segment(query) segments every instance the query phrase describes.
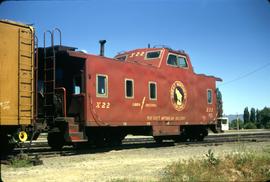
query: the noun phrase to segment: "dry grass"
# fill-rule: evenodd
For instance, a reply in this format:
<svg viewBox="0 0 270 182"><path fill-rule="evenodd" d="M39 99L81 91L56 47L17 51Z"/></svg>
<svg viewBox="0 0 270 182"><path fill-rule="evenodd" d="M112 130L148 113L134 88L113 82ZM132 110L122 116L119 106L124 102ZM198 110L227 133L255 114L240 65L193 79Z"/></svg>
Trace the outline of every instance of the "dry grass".
<svg viewBox="0 0 270 182"><path fill-rule="evenodd" d="M196 160L192 159L188 160L183 160L172 164L166 167L164 171L163 175L160 181L266 181L270 179L270 154L269 149L265 152L258 154L253 152L249 152L244 150L232 152L232 153L221 158L216 157L210 149L203 159Z"/></svg>

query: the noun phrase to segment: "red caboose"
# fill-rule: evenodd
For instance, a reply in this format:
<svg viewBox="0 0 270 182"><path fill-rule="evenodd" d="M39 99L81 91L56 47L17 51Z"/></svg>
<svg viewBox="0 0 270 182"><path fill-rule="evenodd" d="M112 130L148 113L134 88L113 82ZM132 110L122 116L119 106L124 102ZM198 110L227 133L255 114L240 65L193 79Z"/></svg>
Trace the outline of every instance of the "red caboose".
<svg viewBox="0 0 270 182"><path fill-rule="evenodd" d="M159 142L168 138L178 141L189 139L201 140L208 134L207 129L215 130L217 118L216 82L221 80L218 78L194 73L189 56L184 51L177 51L167 48L148 48L138 49L122 53L113 58L103 57L103 46L105 42L101 40L101 55L94 55L76 51L71 47L58 46L42 49L44 53L40 55L40 59L39 78L40 104L44 105L44 111L39 113L45 117L50 129L48 140L50 147L59 148L66 142L75 142L88 141L97 145L102 145L106 143L119 144L127 134L133 134L152 135Z"/></svg>

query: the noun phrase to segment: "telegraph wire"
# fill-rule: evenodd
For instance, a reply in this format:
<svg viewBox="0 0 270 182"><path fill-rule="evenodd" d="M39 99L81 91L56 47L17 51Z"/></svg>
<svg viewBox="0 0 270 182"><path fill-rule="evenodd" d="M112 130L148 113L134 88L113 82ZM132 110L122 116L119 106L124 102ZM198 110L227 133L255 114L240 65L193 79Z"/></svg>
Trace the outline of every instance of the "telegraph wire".
<svg viewBox="0 0 270 182"><path fill-rule="evenodd" d="M43 1L47 1L51 2L56 1L61 1L59 2L64 1L74 1L72 2L76 1L74 2L79 1L88 1L86 0L0 0L0 4L4 2L9 2L13 1L17 2L30 1L34 2Z"/></svg>
<svg viewBox="0 0 270 182"><path fill-rule="evenodd" d="M262 70L268 67L269 65L270 67L270 62L269 62L265 64L260 67L259 67L256 69L240 76L235 78L236 79L233 79L224 83L219 85L219 86L223 86L234 82L245 78L251 75L256 73L257 72Z"/></svg>

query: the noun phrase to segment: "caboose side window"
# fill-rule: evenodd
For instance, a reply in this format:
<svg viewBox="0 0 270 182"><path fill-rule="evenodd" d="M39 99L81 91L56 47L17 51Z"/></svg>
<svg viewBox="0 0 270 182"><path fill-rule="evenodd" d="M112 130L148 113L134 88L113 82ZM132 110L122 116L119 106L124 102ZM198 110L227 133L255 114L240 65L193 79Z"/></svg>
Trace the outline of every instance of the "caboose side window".
<svg viewBox="0 0 270 182"><path fill-rule="evenodd" d="M212 91L213 90L209 89L207 91L207 100L208 104L212 104Z"/></svg>
<svg viewBox="0 0 270 182"><path fill-rule="evenodd" d="M99 97L108 97L108 76L106 75L97 75L96 80L96 96Z"/></svg>
<svg viewBox="0 0 270 182"><path fill-rule="evenodd" d="M157 87L155 82L149 82L149 96L150 100L157 100Z"/></svg>
<svg viewBox="0 0 270 182"><path fill-rule="evenodd" d="M134 98L134 81L130 79L125 79L125 97L128 98Z"/></svg>

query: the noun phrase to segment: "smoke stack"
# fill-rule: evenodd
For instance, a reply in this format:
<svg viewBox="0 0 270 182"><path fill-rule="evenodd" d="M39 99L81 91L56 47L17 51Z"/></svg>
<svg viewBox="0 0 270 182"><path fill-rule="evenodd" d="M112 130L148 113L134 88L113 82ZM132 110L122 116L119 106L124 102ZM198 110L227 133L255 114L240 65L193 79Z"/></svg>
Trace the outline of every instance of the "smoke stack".
<svg viewBox="0 0 270 182"><path fill-rule="evenodd" d="M105 47L106 40L101 40L99 41L100 45L100 56L104 56L104 45Z"/></svg>

